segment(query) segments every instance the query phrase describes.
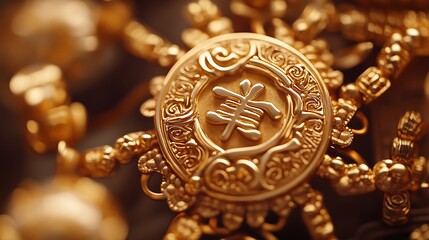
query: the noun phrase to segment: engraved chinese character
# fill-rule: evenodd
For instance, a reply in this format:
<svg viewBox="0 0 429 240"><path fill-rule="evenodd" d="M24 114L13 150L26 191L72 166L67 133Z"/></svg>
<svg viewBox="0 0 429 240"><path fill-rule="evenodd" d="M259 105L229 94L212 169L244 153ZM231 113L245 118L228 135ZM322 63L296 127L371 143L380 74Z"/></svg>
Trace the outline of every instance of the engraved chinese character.
<svg viewBox="0 0 429 240"><path fill-rule="evenodd" d="M221 104L219 109L214 112L210 110L207 114L207 118L210 123L220 125L225 124L227 125L221 136L222 141L225 141L229 139L234 129L237 129L240 134L247 138L255 141L261 139L261 133L258 129L261 119L265 111L272 119L277 119L281 118L282 114L279 109L275 107L272 103L263 101L255 101L254 99L260 95L265 90L265 86L263 84L259 83L252 85L248 79L244 79L240 84L241 95L222 87L217 86L213 88L213 92L217 98L226 98L227 100Z"/></svg>

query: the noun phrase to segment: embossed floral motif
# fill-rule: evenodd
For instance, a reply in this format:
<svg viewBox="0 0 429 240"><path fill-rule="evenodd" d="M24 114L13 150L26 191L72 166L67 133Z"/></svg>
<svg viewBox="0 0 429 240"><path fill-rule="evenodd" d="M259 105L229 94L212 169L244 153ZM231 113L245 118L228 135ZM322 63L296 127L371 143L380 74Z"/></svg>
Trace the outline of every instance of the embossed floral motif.
<svg viewBox="0 0 429 240"><path fill-rule="evenodd" d="M217 159L210 163L206 170L206 183L212 188L219 191L224 192L231 192L232 194L243 193L245 194L247 192L251 189L257 187L258 181L256 174L258 170L257 166L249 160L239 160L235 163L232 163L226 159Z"/></svg>

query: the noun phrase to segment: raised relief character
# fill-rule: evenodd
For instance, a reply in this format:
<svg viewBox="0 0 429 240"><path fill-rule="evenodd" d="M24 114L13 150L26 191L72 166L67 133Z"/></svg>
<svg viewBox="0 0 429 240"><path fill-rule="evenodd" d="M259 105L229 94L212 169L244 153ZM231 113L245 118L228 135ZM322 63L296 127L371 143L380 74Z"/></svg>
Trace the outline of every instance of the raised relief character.
<svg viewBox="0 0 429 240"><path fill-rule="evenodd" d="M217 98L228 98L225 102L220 105L220 109L213 111L209 111L207 114L207 118L210 123L218 125L226 124L227 125L221 136L222 141L225 141L229 139L235 128L245 137L255 141L260 140L261 136L261 132L258 129L261 119L265 111L272 119L280 119L282 115L279 109L275 107L272 103L263 101L255 101L254 99L260 95L265 90L265 86L263 84L259 83L252 85L249 79L245 79L240 84L241 95L222 87L218 86L213 88L213 92Z"/></svg>

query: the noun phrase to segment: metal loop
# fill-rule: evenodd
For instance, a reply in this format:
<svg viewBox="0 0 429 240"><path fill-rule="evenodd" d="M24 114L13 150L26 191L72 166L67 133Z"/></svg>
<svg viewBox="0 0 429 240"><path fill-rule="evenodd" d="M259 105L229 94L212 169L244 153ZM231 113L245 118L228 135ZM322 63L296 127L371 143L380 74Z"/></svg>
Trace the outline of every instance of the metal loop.
<svg viewBox="0 0 429 240"><path fill-rule="evenodd" d="M166 198L166 195L163 193L159 193L153 192L153 191L149 189L148 184L149 180L151 176L146 174L142 174L141 177L141 183L142 189L145 194L152 199L157 200L162 200Z"/></svg>
<svg viewBox="0 0 429 240"><path fill-rule="evenodd" d="M368 127L369 123L368 119L365 114L364 115L361 111L357 111L355 116L360 120L362 124L362 128L358 129L352 129L352 132L357 135L361 135L365 134L368 130Z"/></svg>
<svg viewBox="0 0 429 240"><path fill-rule="evenodd" d="M356 151L352 149L349 148L345 149L340 149L336 148L335 151L337 151L339 154L344 156L350 159L359 164L367 164L366 160Z"/></svg>

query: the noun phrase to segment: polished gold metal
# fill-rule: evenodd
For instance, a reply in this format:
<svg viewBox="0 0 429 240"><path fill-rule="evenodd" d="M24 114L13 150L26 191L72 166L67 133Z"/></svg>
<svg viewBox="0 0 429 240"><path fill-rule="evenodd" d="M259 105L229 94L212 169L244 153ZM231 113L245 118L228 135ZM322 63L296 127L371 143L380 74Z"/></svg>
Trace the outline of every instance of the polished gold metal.
<svg viewBox="0 0 429 240"><path fill-rule="evenodd" d="M24 181L19 188L15 189L9 201L6 214L0 216L0 239L18 240L23 239L101 239L106 240L126 239L128 228L117 203L109 192L107 188L91 179L76 175L78 168L79 153L75 150L68 147L65 142L60 142L58 147L57 166L57 174L43 184L29 180Z"/></svg>
<svg viewBox="0 0 429 240"><path fill-rule="evenodd" d="M7 208L7 215L0 215L0 239L16 240L25 239L99 239L108 240L125 239L128 230L127 225L120 212L117 204L104 186L88 178L82 178L75 175L64 175L53 178L43 185L32 181L25 182L13 192Z"/></svg>
<svg viewBox="0 0 429 240"><path fill-rule="evenodd" d="M0 40L0 62L2 69L0 75L4 80L26 66L38 63L49 63L59 66L67 77L67 85L75 89L82 89L89 82L93 82L97 79L97 75L111 65L110 60L112 52L113 39L118 37L123 30L124 22L128 22L132 12L126 1L100 1L84 0L80 1L70 0L57 1L53 0L36 0L32 1L4 1L1 11L0 26L3 30ZM5 86L0 86L0 94L3 95L7 93Z"/></svg>
<svg viewBox="0 0 429 240"><path fill-rule="evenodd" d="M329 19L328 12L332 11L333 6L330 1L322 0L318 0L310 2L306 5L299 18L295 20L292 26L296 35L296 39L304 42L308 43L316 37L321 31L325 29L328 23Z"/></svg>
<svg viewBox="0 0 429 240"><path fill-rule="evenodd" d="M330 15L332 19L330 29L339 30L347 38L357 41L371 41L380 45L384 44L395 33L407 34L415 39L413 46L413 53L420 55L427 55L429 52L429 41L428 28L429 18L426 11L419 11L407 9L403 11L402 10L382 9L375 8L363 9L347 4L341 4L336 7L336 11L331 11ZM392 6L399 6L394 4L389 4Z"/></svg>
<svg viewBox="0 0 429 240"><path fill-rule="evenodd" d="M318 160L327 147L330 129L330 104L325 96L329 95L314 67L298 52L280 41L259 35L242 33L222 36L211 40L188 53L170 72L165 81L163 90L159 97L155 116L158 140L159 144L175 173L186 182L191 180L190 184L199 186L204 183L208 195L230 201L252 201L265 199L288 191L303 182L314 169ZM293 152L298 156L302 150L313 156L306 160L297 157L295 169L299 175L289 175L288 167L277 173L284 177L271 179L271 165L283 163L270 160L274 158L284 159ZM238 179L225 179L220 182L212 181L222 175L223 170L227 174L237 174ZM284 61L272 62L272 54L279 56ZM311 145L306 147L310 140L306 136L311 137ZM305 91L311 88L312 93ZM282 190L277 190L281 186Z"/></svg>
<svg viewBox="0 0 429 240"><path fill-rule="evenodd" d="M185 54L185 50L161 37L142 23L131 19L130 12L119 3L111 3L103 16L114 15L118 18L101 18L101 26L106 34L119 35L130 52L143 59L156 62L165 67L173 66L167 75L153 78L148 89L153 97L142 105L140 111L145 117L155 117L155 130L132 133L119 138L113 146L103 146L79 152L69 146L82 131L84 115L69 104L59 69L49 65L42 67L33 73L19 73L11 82L11 89L28 113L27 130L36 140L30 139L35 150L41 152L63 140L59 145L59 173L76 174L97 177L111 177L118 164L126 164L137 158L143 192L152 199L166 200L171 210L179 213L170 226L164 239L198 239L206 235L223 235L229 239L250 237L236 233L244 223L253 228L265 239L276 239L272 232L282 229L292 209L300 207L303 220L312 239L335 239L334 227L324 203L322 194L310 187L309 181L316 175L329 180L334 190L341 195L356 195L371 192L378 189L384 192L383 218L386 223L394 225L406 222L410 208L410 192L428 186L429 164L425 158L416 156L416 142L423 134L425 128L419 113L409 112L401 119L398 128L398 137L393 140L391 158L380 161L371 169L360 155L348 148L356 135L367 132L368 120L358 109L378 98L388 90L415 55L427 55L429 51L429 21L426 13L410 10L403 12L359 9L353 6L338 6L326 0L311 1L292 24L282 21L288 7L285 0L232 0L230 9L234 14L249 19L249 27L254 33L233 33L233 21L223 15L218 7L209 0L198 0L187 5L185 13L192 27L182 32L182 40L191 50ZM375 65L368 68L353 82L342 86L344 73L333 70L334 66L346 69L356 65L369 55L374 43L382 46ZM342 32L346 38L359 41L372 41L357 44L337 54L330 52L328 42L316 37L326 29ZM162 180L159 193L150 189L148 183L153 173L161 174ZM352 129L349 124L355 116L362 122L362 129ZM266 223L268 213L275 213L280 220L276 223ZM55 124L65 116L67 121L59 131ZM326 152L330 146L342 156L330 156ZM8 236L15 236L14 228L7 228ZM21 83L27 78L36 79L35 83ZM346 163L345 158L352 159L355 163ZM0 221L11 221L5 216ZM70 107L70 114L63 114ZM79 113L78 117L68 116ZM47 94L53 89L55 94Z"/></svg>
<svg viewBox="0 0 429 240"><path fill-rule="evenodd" d="M247 18L256 20L261 21L269 20L273 18L279 18L285 15L287 7L287 4L285 0L270 0L272 1L264 0L233 0L230 6L233 13L239 16L242 16Z"/></svg>
<svg viewBox="0 0 429 240"><path fill-rule="evenodd" d="M145 59L149 61L154 61L161 65L165 67L173 65L183 54L184 52L179 46L172 44L160 36L156 34L151 30L143 24L133 20L128 23L127 24L124 30L123 38L124 40L124 44L130 52L141 58Z"/></svg>
<svg viewBox="0 0 429 240"><path fill-rule="evenodd" d="M429 224L424 224L414 230L411 234L410 236L410 240L425 240L429 239Z"/></svg>
<svg viewBox="0 0 429 240"><path fill-rule="evenodd" d="M361 74L356 81L356 85L359 91L362 95L363 102L368 103L372 101L382 95L386 90L390 88L391 85L390 80L385 77L383 73L379 68L375 67L369 67L365 72Z"/></svg>
<svg viewBox="0 0 429 240"><path fill-rule="evenodd" d="M271 227L264 222L268 212L273 211L285 219L292 208L302 206L302 215L309 230L314 238L325 238L333 235L333 228L329 215L324 207L321 195L307 184L319 165L331 140L332 130L332 115L330 94L317 68L297 50L283 42L266 36L248 33L236 33L213 38L193 49L180 59L165 78L161 88L153 91L157 99L155 114L156 138L153 134L149 145L137 151L132 150L132 156L141 155L138 165L143 174L142 186L145 193L156 200L166 198L171 210L181 212L193 209L188 215L201 226L202 234L224 234L239 228L244 222L254 227L264 226L264 236L269 236ZM82 154L83 163L92 162L110 165L110 159L118 158L118 147L105 147L89 150ZM153 192L146 186L149 178L145 175L155 172L163 176L160 193ZM338 124L344 127L357 109L344 103L346 114L340 108L336 114L339 118ZM181 224L173 224L167 236L183 234ZM315 60L317 48L303 47L305 54ZM98 170L92 169L90 175L97 175ZM314 219L320 217L323 221L315 223ZM191 232L187 237L198 236ZM211 223L205 226L201 225L206 221ZM222 218L222 223L217 222L218 217ZM97 160L90 160L93 155ZM144 106L142 112L147 113Z"/></svg>
<svg viewBox="0 0 429 240"><path fill-rule="evenodd" d="M246 33L224 34L232 31L231 23L210 0L199 0L188 5L185 12L193 27L183 32L182 38L187 45L194 48L178 59L166 76L155 77L151 82L153 98L145 102L140 109L143 115L155 118L155 134L150 134L150 144L130 150L132 156L139 156L138 167L143 174L141 180L143 191L153 199L166 199L172 211L181 212L171 224L165 239L198 239L205 234L230 235L244 223L260 230L261 235L268 239L275 239L271 232L280 229L292 209L300 206L303 219L313 239L335 238L333 225L323 202L322 195L310 187L308 181L316 174L331 181L333 187L340 195L354 195L368 193L378 188L382 190L405 190L412 186L411 179L424 179L424 165L415 166L416 177L406 168L397 170L394 162L382 161L372 170L361 157L345 149L346 156L356 159L357 163L345 163L341 157L331 157L324 152L331 144L344 148L351 145L354 135L365 133L368 125L367 119L359 113L363 129L351 129L348 125L361 106L381 96L411 60L416 50L424 49L425 38L421 28L402 28L379 41L384 45L377 59L377 66L367 68L355 82L342 86L343 74L332 69L335 61L326 41L314 38L327 27L345 29L346 17L354 18L345 13L339 19L331 16L337 9L327 1L318 1L308 5L301 16L291 26L279 18L285 14L286 6L285 1L232 1L231 8L233 13L250 19L250 28L258 34ZM390 192L385 194L385 201L391 211L390 218L398 221L409 207L407 194L400 192ZM395 160L408 158L413 145L405 140L398 140L391 155ZM106 158L118 160L117 147L104 147L100 150L90 150L83 154L85 159L98 151L98 163ZM405 185L392 186L381 183L391 181L382 177L382 173L396 169ZM344 58L356 56L358 63L373 47L368 43L344 54ZM162 174L161 192L153 192L147 185L151 173ZM264 222L268 212L275 212L282 221L273 225ZM266 36L268 24L276 39ZM150 33L145 30L137 43ZM276 10L272 6L282 6Z"/></svg>
<svg viewBox="0 0 429 240"><path fill-rule="evenodd" d="M78 102L70 103L68 94L63 77L62 72L57 66L48 64L43 65L35 65L26 67L14 75L10 82L10 90L14 94L20 110L25 120L25 131L27 139L33 149L39 153L55 149L60 141L64 141L72 145L84 135L86 128L86 111L84 106Z"/></svg>
<svg viewBox="0 0 429 240"><path fill-rule="evenodd" d="M107 145L90 149L87 150L81 153L77 153L76 163L74 163L77 167L77 171L85 176L98 177L105 177L112 176L118 163L123 164L129 163L134 158L138 156L152 148L155 141L155 137L152 131L146 132L136 132L125 135L117 140L113 147ZM72 148L66 146L66 149L73 152Z"/></svg>
<svg viewBox="0 0 429 240"><path fill-rule="evenodd" d="M407 222L410 209L410 194L409 190L417 190L424 183L425 179L423 176L427 174L426 159L416 157L415 142L421 138L425 127L425 125L420 114L416 112L406 112L399 122L397 131L398 137L393 140L391 152L392 159L388 159L380 161L374 166L375 182L377 188L384 192L383 219L387 224L393 225L402 224Z"/></svg>
<svg viewBox="0 0 429 240"><path fill-rule="evenodd" d="M228 17L223 16L219 8L213 3L209 0L197 0L199 1L192 2L187 5L185 11L185 16L193 27L186 29L182 32L182 39L185 44L189 47L194 47L198 44L212 37L217 36L228 33L232 33L233 31L232 21Z"/></svg>
<svg viewBox="0 0 429 240"><path fill-rule="evenodd" d="M316 204L315 199L299 200L292 190L311 177L311 170L279 170L276 163L282 153L301 148L299 128L290 127L296 137L270 149L264 149L261 157L253 156L263 144L255 143L267 141L263 136L263 117L270 122L270 126L277 126L276 122L292 114L296 118L302 114L296 113L300 101L293 92L287 91L290 97L285 101L275 101L273 93L265 95L269 98L254 100L266 91L270 91L270 85L256 73L276 79L286 79L286 83L274 83L283 89L296 82L302 82L308 84L305 78L310 76L317 81L313 72L301 74L313 65L306 65L292 57L281 57L280 64L276 59L263 63L271 58L260 53L280 55L281 50L267 51L260 42L255 48L247 38L256 39L262 42L268 41L268 37L249 34L237 34L224 36L210 40L189 52L177 63L166 77L163 90L159 95L155 114L158 142L169 166L168 176L177 174L180 188L187 190L189 195L188 202L177 201L176 195L167 196L171 208L184 210L189 207L204 210L197 210L197 216L210 219L219 215L224 216L223 225L232 230L239 227L245 221L252 226L259 226L263 221L266 211L260 212L260 223L253 223L246 215L252 212L249 208L254 202L271 199L286 193L292 206L310 204ZM322 126L332 125L331 136L325 134L330 130L321 130L322 142L328 139L343 147L350 145L353 139L353 130L346 126L362 102L366 103L380 96L389 86L387 82L364 73L357 81L355 95L344 94L344 97L330 103L327 91L314 95L320 97L318 106L327 110L332 103L332 121L325 122L330 112L324 112L323 117L315 115L310 120L322 121ZM333 159L325 155L325 160L318 172L320 176L330 179L337 192L343 195L355 195L375 190L375 179L372 170L365 164L346 164L339 158ZM314 238L325 238L332 236L333 228L325 209L320 208L311 217L303 211L303 216L309 230ZM241 209L233 214L236 220L224 217L230 215L232 208L221 208L225 204L234 202L241 203L234 208ZM271 176L283 181L294 172L301 173L277 187ZM321 229L312 224L311 218L316 216L324 219ZM390 72L378 70L370 67L367 72L378 74L395 75ZM309 47L301 47L302 52L312 60L314 50L308 51ZM281 104L286 102L289 112L281 112ZM392 204L401 204L397 196L392 196ZM207 202L225 202L217 206L203 204ZM266 67L274 64L284 66L279 69ZM301 164L295 166L315 161L301 158ZM287 60L293 59L295 66L283 63ZM211 227L217 229L219 234L225 232L217 227L218 223ZM387 59L387 55L380 53L379 60ZM269 45L285 45L272 40ZM387 49L397 42L386 42ZM276 133L283 132L274 128L275 133L268 135L276 137ZM288 75L288 69L293 69L294 76ZM265 155L275 153L267 161ZM286 74L286 78L281 78L283 70ZM396 71L403 69L404 65L400 65ZM160 169L156 168L152 170L160 173ZM197 201L203 194L204 200ZM294 82L294 77L302 80ZM320 79L319 88L323 88ZM400 34L396 39L402 39ZM330 85L331 89L337 86ZM260 172L267 174L261 176ZM310 127L304 127L304 131Z"/></svg>
<svg viewBox="0 0 429 240"><path fill-rule="evenodd" d="M345 196L354 195L358 195L366 193L371 192L375 190L374 179L374 175L372 170L367 164L363 163L354 163L346 164L341 157L331 158L330 156L326 155L324 160L319 170L318 174L322 177L327 179L331 181L331 184L338 194Z"/></svg>

